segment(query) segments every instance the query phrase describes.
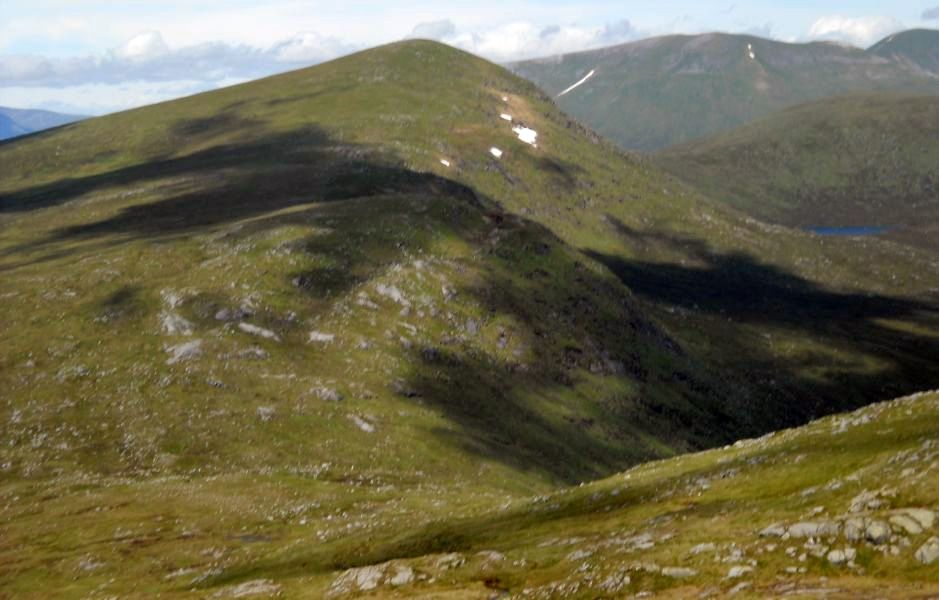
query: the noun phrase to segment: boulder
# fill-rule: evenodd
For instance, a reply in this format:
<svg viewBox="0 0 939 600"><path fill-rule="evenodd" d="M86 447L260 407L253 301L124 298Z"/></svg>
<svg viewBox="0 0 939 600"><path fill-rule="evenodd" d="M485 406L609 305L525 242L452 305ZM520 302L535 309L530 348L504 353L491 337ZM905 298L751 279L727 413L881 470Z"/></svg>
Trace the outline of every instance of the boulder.
<svg viewBox="0 0 939 600"><path fill-rule="evenodd" d="M876 545L883 544L889 540L891 533L891 529L889 525L882 521L873 521L867 524L865 531L865 538L870 542Z"/></svg>
<svg viewBox="0 0 939 600"><path fill-rule="evenodd" d="M676 578L687 578L696 576L699 573L694 569L682 567L665 567L661 569L661 574L667 577Z"/></svg>
<svg viewBox="0 0 939 600"><path fill-rule="evenodd" d="M242 322L238 324L238 329L245 333L266 339L280 342L281 338L274 332L246 322Z"/></svg>
<svg viewBox="0 0 939 600"><path fill-rule="evenodd" d="M167 365L172 365L196 359L203 355L202 344L202 340L194 340L189 342L178 344L165 349L171 356L166 362Z"/></svg>
<svg viewBox="0 0 939 600"><path fill-rule="evenodd" d="M935 537L932 537L921 547L915 552L915 558L921 563L925 565L930 565L939 560L939 538Z"/></svg>
<svg viewBox="0 0 939 600"><path fill-rule="evenodd" d="M730 568L727 577L729 579L733 579L742 577L753 572L753 567L749 566L734 566Z"/></svg>
<svg viewBox="0 0 939 600"><path fill-rule="evenodd" d="M923 529L919 522L906 514L899 514L891 516L889 520L891 524L898 528L903 530L908 534L913 535L917 535L923 532Z"/></svg>

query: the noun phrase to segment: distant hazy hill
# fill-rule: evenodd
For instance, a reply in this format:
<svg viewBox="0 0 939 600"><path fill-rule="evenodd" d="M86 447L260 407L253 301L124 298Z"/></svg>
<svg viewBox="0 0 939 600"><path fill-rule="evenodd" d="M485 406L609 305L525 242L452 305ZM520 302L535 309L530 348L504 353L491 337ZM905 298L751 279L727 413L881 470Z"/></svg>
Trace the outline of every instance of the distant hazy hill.
<svg viewBox="0 0 939 600"><path fill-rule="evenodd" d="M19 109L0 107L0 140L7 139L78 121L86 117L57 113L43 110Z"/></svg>
<svg viewBox="0 0 939 600"><path fill-rule="evenodd" d="M878 94L827 99L785 110L725 134L665 150L657 159L660 165L711 194L758 218L797 227L886 227L886 235L939 249L939 97Z"/></svg>
<svg viewBox="0 0 939 600"><path fill-rule="evenodd" d="M882 90L927 93L939 93L939 75L936 71L937 31L913 31L891 37L868 51L827 42L789 44L743 35L716 34L660 37L608 48L517 63L512 67L517 73L537 83L551 95L557 95L593 70L595 74L584 84L557 99L559 106L626 148L652 150L730 129L783 108L830 96Z"/></svg>
<svg viewBox="0 0 939 600"><path fill-rule="evenodd" d="M934 76L939 74L939 30L916 29L896 34L889 37L870 48L869 53L903 64L921 69L926 74Z"/></svg>

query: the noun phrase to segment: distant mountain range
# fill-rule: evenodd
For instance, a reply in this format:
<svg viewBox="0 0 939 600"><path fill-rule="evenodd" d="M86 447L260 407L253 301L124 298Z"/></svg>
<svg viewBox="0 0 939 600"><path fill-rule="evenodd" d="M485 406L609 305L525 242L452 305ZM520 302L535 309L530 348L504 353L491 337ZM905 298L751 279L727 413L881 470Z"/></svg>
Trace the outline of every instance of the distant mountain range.
<svg viewBox="0 0 939 600"><path fill-rule="evenodd" d="M828 42L791 44L745 35L718 34L665 36L607 48L511 64L515 72L531 80L555 98L560 107L627 149L655 150L725 131L788 107L822 98L858 92L893 91L926 94L939 94L939 30L913 30L893 35L867 50ZM593 71L593 75L581 85L560 96L567 89Z"/></svg>
<svg viewBox="0 0 939 600"><path fill-rule="evenodd" d="M939 250L939 97L881 93L825 99L784 110L737 129L712 137L667 149L656 157L657 164L709 194L759 219L801 228L831 227L876 228L886 237Z"/></svg>
<svg viewBox="0 0 939 600"><path fill-rule="evenodd" d="M6 108L0 106L0 141L82 120L86 116L71 115L42 110Z"/></svg>

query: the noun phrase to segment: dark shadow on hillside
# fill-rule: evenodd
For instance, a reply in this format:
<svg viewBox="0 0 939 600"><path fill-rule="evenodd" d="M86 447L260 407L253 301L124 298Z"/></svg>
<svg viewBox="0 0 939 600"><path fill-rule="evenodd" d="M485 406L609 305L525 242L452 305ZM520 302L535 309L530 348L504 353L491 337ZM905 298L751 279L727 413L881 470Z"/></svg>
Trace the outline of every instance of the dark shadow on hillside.
<svg viewBox="0 0 939 600"><path fill-rule="evenodd" d="M353 217L335 235L351 234L369 216L393 209L412 229L447 227L483 257L480 284L459 291L493 315L506 315L515 326L512 343L529 350L523 359L499 362L458 340L420 339L409 355L409 374L404 382L388 382L388 388L441 412L456 427L432 432L445 443L516 469L539 472L566 484L612 473L652 455L646 437L677 450L688 450L803 421L817 414L886 398L939 383L937 339L894 331L874 322L880 318L935 317L934 307L914 301L833 292L742 255L715 255L700 241L634 231L612 220L625 244L672 244L698 259L702 267L627 261L617 256L594 255L649 303L683 307L693 314L688 328L700 327L701 316L721 315L744 323L767 323L835 345L849 353L878 357L890 368L860 377L825 359L802 358L800 363L766 353L739 326L729 323L718 332L725 357L692 353L655 324L617 282L576 264L576 254L543 226L503 211L498 203L459 183L430 174L411 171L372 149L338 142L316 127L309 128L219 145L188 155L16 192L2 199L3 210L18 211L59 204L99 190L150 189L139 198L118 199L122 207L96 220L59 229L45 238L2 253L7 258L36 262L135 240L162 241L183 235L204 234L250 219L243 230L256 233L310 220L322 206L353 211ZM370 271L420 254L423 248L389 241L375 253L385 262L374 265L321 237L308 242L316 253L329 253L343 269L294 271L283 274L313 303L328 302L369 278ZM621 378L632 391L588 398L575 386L592 372L596 376ZM191 136L233 124L223 120L185 124ZM811 367L832 371L822 384L803 374ZM316 201L321 207L271 214ZM536 401L550 402L554 415L546 414Z"/></svg>
<svg viewBox="0 0 939 600"><path fill-rule="evenodd" d="M379 237L362 242L384 244L369 255L349 250L348 238L372 218L381 229L450 230L485 256L480 286L459 290L459 295L516 323L512 342L531 350L523 362L502 365L464 343L437 339L419 339L407 358L408 373L404 381L387 381L387 388L441 412L455 427L428 433L463 451L570 484L604 475L652 456L654 451L639 433L648 430L663 445L682 451L732 439L739 426L722 413L718 395L710 393L679 353L677 344L634 310L632 301L618 283L581 268L562 290L545 271L517 272L516 257L539 256L548 269L565 244L540 225L505 213L496 202L478 195L473 189L436 175L411 171L373 150L333 140L320 129L311 128L211 147L188 155L20 191L3 198L3 209L14 211L61 204L101 190L104 197L93 221L69 225L27 245L5 250L1 256L22 262L7 269L141 240L163 243L178 236L221 232L225 236L256 235L294 223L310 224L327 215L338 220L340 210L351 214L331 234L311 236L304 249L336 266L286 270L283 277L310 301L311 310L319 310L391 264L424 251L422 247ZM596 363L609 371L605 376L634 380L638 393L588 399L573 386ZM179 135L199 136L237 126L228 118L182 122ZM122 293L99 310L116 314L133 298ZM549 417L532 399L550 398L556 411L570 415ZM493 247L493 228L510 238L502 247ZM658 391L665 381L673 388L664 399ZM142 188L149 191L124 198L121 193ZM313 203L318 206L283 210Z"/></svg>
<svg viewBox="0 0 939 600"><path fill-rule="evenodd" d="M873 294L834 291L738 252L724 254L715 252L700 240L657 232L638 232L607 214L607 220L627 244L638 248L655 245L677 251L688 257L689 264L646 262L591 252L642 299L673 312L676 307L687 314L709 314L716 346L731 349L736 369L773 382L765 391L779 399L789 396L795 400L791 405L775 407L784 424L797 424L817 416L934 387L939 383L939 338L928 333L919 334L888 328L881 320L900 320L917 324L926 332L934 332L939 324L939 303ZM874 372L852 372L827 356L803 354L799 360L769 354L742 329L754 324L784 329L788 334L841 350L848 357L873 359L890 367ZM811 370L826 372L823 380L805 376Z"/></svg>

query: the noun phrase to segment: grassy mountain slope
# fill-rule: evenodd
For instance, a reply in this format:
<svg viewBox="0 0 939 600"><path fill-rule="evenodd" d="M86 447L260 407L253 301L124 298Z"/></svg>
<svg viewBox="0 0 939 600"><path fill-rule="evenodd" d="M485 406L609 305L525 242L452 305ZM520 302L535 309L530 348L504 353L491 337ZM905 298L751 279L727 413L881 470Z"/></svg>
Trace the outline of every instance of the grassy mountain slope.
<svg viewBox="0 0 939 600"><path fill-rule="evenodd" d="M231 475L216 478L166 477L151 481L56 480L36 490L18 483L4 486L5 592L17 597L41 597L52 588L61 596L110 595L190 597L406 598L617 598L645 592L664 598L734 595L738 597L929 598L939 592L939 518L939 437L939 393L930 393L882 404L717 450L650 463L601 481L531 497L478 493L428 486L415 491L366 481L340 483L301 475Z"/></svg>
<svg viewBox="0 0 939 600"><path fill-rule="evenodd" d="M874 52L828 43L789 44L743 35L711 34L694 36L666 36L603 49L517 63L511 69L538 84L548 93L555 96L593 69L596 73L587 83L557 99L560 107L627 149L654 150L725 131L789 106L836 95L881 90L936 94L939 90L939 76L936 71L926 72L927 63L913 65L910 60L897 58L894 52ZM928 52L917 50L916 57Z"/></svg>
<svg viewBox="0 0 939 600"><path fill-rule="evenodd" d="M16 109L0 107L0 140L3 140L71 123L86 118L80 116L70 115L41 110L23 109Z"/></svg>
<svg viewBox="0 0 939 600"><path fill-rule="evenodd" d="M0 450L3 525L17 530L0 543L2 578L13 594L184 591L262 570L300 547L329 547L328 571L371 558L375 538L449 514L470 513L669 455L936 384L936 264L905 247L873 241L824 240L756 222L711 201L635 157L623 154L566 118L532 85L491 64L438 44L411 41L365 52L314 68L77 124L0 145L0 420L6 442ZM539 132L537 148L519 141L501 112Z"/></svg>
<svg viewBox="0 0 939 600"><path fill-rule="evenodd" d="M939 97L884 94L833 98L789 109L733 131L716 137L668 149L657 156L658 164L716 197L760 219L796 227L878 226L888 228L887 237L939 249L939 118Z"/></svg>
<svg viewBox="0 0 939 600"><path fill-rule="evenodd" d="M869 52L896 62L904 63L914 68L920 69L926 74L936 75L939 71L939 30L915 29L892 35L871 47Z"/></svg>

